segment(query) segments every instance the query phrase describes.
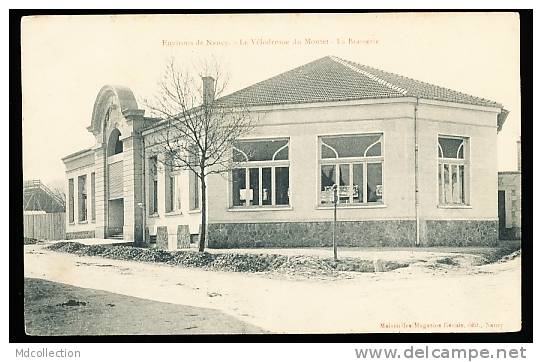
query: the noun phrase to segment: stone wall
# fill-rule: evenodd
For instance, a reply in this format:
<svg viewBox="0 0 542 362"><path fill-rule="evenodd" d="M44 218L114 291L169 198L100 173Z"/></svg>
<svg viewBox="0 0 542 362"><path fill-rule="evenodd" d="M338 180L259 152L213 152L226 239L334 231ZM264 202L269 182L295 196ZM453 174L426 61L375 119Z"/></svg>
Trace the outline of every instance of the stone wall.
<svg viewBox="0 0 542 362"><path fill-rule="evenodd" d="M177 230L177 248L180 249L186 248L190 248L190 233L188 225L178 225Z"/></svg>
<svg viewBox="0 0 542 362"><path fill-rule="evenodd" d="M210 224L208 246L212 248L249 247L287 247L332 246L332 222L278 222L276 223L232 223ZM415 220L369 220L367 221L341 221L337 223L337 245L342 246L411 246L415 237Z"/></svg>
<svg viewBox="0 0 542 362"><path fill-rule="evenodd" d="M498 220L426 220L425 223L421 223L421 244L429 246L491 246L496 245L498 238Z"/></svg>
<svg viewBox="0 0 542 362"><path fill-rule="evenodd" d="M86 231L66 232L66 239L68 240L79 239L90 238L94 238L95 236L95 231L93 230L86 230Z"/></svg>
<svg viewBox="0 0 542 362"><path fill-rule="evenodd" d="M168 248L168 238L169 238L167 226L158 226L157 229L156 244L156 248L161 249L167 250Z"/></svg>
<svg viewBox="0 0 542 362"><path fill-rule="evenodd" d="M274 223L217 223L209 225L209 232L208 247L213 248L287 247L332 247L332 222L278 222ZM390 247L409 247L415 245L416 235L416 220L368 220L366 221L341 221L337 223L337 246ZM497 232L498 222L490 220L428 220L420 224L420 245L425 246L490 246L496 244L498 236Z"/></svg>

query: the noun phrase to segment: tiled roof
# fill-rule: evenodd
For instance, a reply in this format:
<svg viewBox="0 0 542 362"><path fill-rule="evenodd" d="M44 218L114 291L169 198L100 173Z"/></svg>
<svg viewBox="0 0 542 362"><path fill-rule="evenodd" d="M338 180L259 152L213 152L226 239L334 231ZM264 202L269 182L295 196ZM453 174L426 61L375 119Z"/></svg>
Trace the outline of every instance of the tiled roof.
<svg viewBox="0 0 542 362"><path fill-rule="evenodd" d="M412 97L502 108L499 103L416 80L331 56L327 56L314 61L245 88L223 97L219 101L231 105L242 105L246 106L339 101L381 98Z"/></svg>

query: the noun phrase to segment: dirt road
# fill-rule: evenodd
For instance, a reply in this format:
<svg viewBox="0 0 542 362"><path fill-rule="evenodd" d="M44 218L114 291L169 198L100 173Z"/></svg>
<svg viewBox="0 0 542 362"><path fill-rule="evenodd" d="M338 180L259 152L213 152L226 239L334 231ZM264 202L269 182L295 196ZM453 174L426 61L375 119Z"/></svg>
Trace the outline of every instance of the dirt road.
<svg viewBox="0 0 542 362"><path fill-rule="evenodd" d="M188 334L257 334L266 332L261 329L214 309L196 307L152 301L93 289L81 288L39 279L25 278L25 325L27 334L44 336L53 335L130 335L139 334L148 335L173 334L177 335Z"/></svg>
<svg viewBox="0 0 542 362"><path fill-rule="evenodd" d="M453 332L494 332L519 330L520 326L520 257L508 262L475 267L433 268L425 264L412 266L385 273L359 273L351 279L327 280L288 280L267 275L212 271L89 257L83 257L44 250L40 245L27 245L25 249L25 277L37 278L162 302L215 309L255 326L274 333L305 333L406 332L432 331Z"/></svg>

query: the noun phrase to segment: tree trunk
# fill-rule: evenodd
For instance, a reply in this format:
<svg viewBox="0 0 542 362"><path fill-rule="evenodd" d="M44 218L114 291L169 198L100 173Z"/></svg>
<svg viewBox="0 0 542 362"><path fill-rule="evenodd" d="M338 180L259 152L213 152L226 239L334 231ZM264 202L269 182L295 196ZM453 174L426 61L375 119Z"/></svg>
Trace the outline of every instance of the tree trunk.
<svg viewBox="0 0 542 362"><path fill-rule="evenodd" d="M205 252L205 247L207 232L206 233L207 228L207 224L206 215L207 211L206 192L206 185L205 178L201 176L201 206L200 204L201 210L201 231L199 241L199 252Z"/></svg>

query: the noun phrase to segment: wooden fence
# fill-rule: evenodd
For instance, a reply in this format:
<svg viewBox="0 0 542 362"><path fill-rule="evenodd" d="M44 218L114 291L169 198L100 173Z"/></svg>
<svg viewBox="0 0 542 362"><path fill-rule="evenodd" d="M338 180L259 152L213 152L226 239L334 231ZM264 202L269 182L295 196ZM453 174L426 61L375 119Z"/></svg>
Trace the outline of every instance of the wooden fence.
<svg viewBox="0 0 542 362"><path fill-rule="evenodd" d="M24 237L32 238L40 240L60 240L65 239L66 234L65 213L53 213L29 215L24 215Z"/></svg>

